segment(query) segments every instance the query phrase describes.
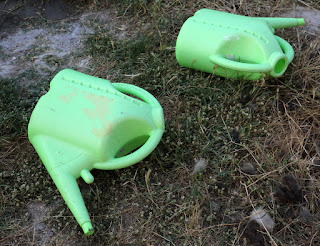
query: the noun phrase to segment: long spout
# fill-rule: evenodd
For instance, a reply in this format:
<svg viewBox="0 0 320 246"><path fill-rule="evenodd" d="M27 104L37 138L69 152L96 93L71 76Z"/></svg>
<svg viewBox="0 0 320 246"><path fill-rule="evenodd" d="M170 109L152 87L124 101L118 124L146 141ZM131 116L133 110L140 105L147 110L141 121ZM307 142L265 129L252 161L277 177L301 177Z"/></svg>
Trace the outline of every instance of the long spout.
<svg viewBox="0 0 320 246"><path fill-rule="evenodd" d="M305 20L302 18L287 18L269 17L255 17L255 18L266 21L275 29L291 27L300 26L305 24Z"/></svg>
<svg viewBox="0 0 320 246"><path fill-rule="evenodd" d="M71 174L58 170L56 170L60 168L57 168L50 172L51 176L66 203L74 216L86 235L90 235L93 234L93 229L88 212L87 211L85 204L75 178Z"/></svg>
<svg viewBox="0 0 320 246"><path fill-rule="evenodd" d="M93 229L88 212L83 199L76 180L80 175L87 183L93 183L93 178L88 169L91 161L87 155L82 155L80 150L73 146L48 136L40 135L33 136L31 127L29 129L29 136L31 141L38 153L43 163L46 167L50 175L66 203L74 216L86 235L89 235L93 234Z"/></svg>

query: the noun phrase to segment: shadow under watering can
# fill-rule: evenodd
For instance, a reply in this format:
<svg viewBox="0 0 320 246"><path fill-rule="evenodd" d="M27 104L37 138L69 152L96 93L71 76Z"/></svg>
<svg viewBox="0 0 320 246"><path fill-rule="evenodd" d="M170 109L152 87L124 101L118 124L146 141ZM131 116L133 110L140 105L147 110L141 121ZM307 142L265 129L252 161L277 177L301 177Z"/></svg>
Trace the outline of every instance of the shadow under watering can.
<svg viewBox="0 0 320 246"><path fill-rule="evenodd" d="M94 179L90 171L92 169L113 170L127 167L140 161L152 152L158 144L164 131L164 120L162 108L157 100L148 92L138 87L129 84L117 83L110 83L109 81L83 74L69 69L65 69L58 73L51 82L49 92L40 98L31 116L28 128L28 134L30 140L71 211L86 235L93 234L93 228L76 180L77 178L82 177L86 183L91 184ZM136 96L134 98L125 94Z"/></svg>
<svg viewBox="0 0 320 246"><path fill-rule="evenodd" d="M184 23L179 33L176 44L176 57L179 64L185 67L191 68L229 78L235 79L240 78L250 80L259 79L268 76L278 77L283 75L294 56L294 51L288 42L274 34L274 29L304 25L304 19L288 18L277 18L249 17L226 13L209 9L201 9L188 19Z"/></svg>

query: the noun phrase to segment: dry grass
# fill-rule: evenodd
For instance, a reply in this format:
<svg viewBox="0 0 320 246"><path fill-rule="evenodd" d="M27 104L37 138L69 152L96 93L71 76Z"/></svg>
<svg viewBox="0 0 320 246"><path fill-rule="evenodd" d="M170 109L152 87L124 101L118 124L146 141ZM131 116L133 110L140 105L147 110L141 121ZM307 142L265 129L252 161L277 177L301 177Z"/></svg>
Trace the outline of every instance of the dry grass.
<svg viewBox="0 0 320 246"><path fill-rule="evenodd" d="M119 21L123 20L128 31L125 40L108 31L102 23L99 30L87 39L87 54L92 57L92 74L118 82L132 83L148 90L158 98L165 111L166 131L160 144L150 156L140 163L127 169L107 172L94 170L95 182L89 186L79 179L80 187L95 228L95 234L91 237L85 237L61 198L50 178L27 139L26 130L16 136L12 133L19 127L26 129L28 123L22 120L19 126L14 125L1 136L0 155L0 214L1 220L0 245L225 245L318 245L320 241L319 229L320 225L319 189L320 163L319 121L320 117L320 39L297 27L276 33L292 43L296 53L295 59L282 78L259 81L232 81L180 67L176 62L174 55L175 41L182 23L199 8L210 8L250 16L276 16L295 5L290 1L269 0L265 1L174 1L110 1L79 1L75 3L84 9L96 11L106 8L111 8ZM250 220L250 212L262 206L275 222L273 230L269 231ZM41 222L33 220L28 205L39 204L49 210ZM207 163L206 167L194 173L194 167L202 158ZM316 0L295 2L314 8L318 8ZM247 173L242 167L247 162L253 169Z"/></svg>

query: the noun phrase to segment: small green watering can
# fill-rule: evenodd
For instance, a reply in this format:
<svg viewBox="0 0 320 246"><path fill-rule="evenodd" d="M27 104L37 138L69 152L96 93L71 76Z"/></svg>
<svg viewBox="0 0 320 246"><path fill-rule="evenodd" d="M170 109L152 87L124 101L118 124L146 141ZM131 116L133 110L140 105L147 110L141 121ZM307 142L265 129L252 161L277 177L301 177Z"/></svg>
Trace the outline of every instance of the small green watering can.
<svg viewBox="0 0 320 246"><path fill-rule="evenodd" d="M285 72L289 63L293 60L294 52L289 43L274 34L274 29L304 25L304 19L288 18L271 18L249 17L226 13L208 9L202 9L193 14L195 15L186 20L181 29L176 42L176 57L179 64L186 67L191 68L229 78L235 79L240 78L250 80L260 79L269 75L275 77L279 77Z"/></svg>
<svg viewBox="0 0 320 246"><path fill-rule="evenodd" d="M127 167L140 161L152 152L158 144L164 131L164 118L162 108L157 100L145 90L129 84L117 83L112 83L108 81L68 69L58 73L51 82L49 92L40 98L31 116L28 128L29 138L55 183L60 192L85 234L89 235L93 233L93 228L76 180L80 176L88 184L92 183L94 179L89 170L95 169L112 170ZM125 94L132 95L140 99L134 98Z"/></svg>

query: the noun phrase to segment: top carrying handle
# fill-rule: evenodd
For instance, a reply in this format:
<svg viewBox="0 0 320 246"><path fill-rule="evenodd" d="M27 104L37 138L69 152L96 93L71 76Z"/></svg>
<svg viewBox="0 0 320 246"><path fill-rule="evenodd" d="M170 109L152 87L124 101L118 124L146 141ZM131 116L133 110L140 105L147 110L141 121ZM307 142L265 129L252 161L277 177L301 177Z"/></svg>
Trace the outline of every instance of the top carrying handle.
<svg viewBox="0 0 320 246"><path fill-rule="evenodd" d="M139 98L150 105L152 107L160 107L161 109L161 105L160 104L154 96L145 90L141 88L130 84L122 83L112 83L113 86L118 90L123 93L126 93L135 96Z"/></svg>
<svg viewBox="0 0 320 246"><path fill-rule="evenodd" d="M106 162L96 163L92 166L96 169L109 170L119 169L127 167L136 163L140 161L150 154L156 147L160 141L164 130L164 121L163 112L162 108L160 104L153 95L146 91L136 86L130 84L118 83L111 84L118 90L123 93L133 95L141 99L147 103L152 107L152 113L154 122L157 128L153 130L150 134L148 139L145 144L131 154L118 158L114 158L107 161Z"/></svg>

